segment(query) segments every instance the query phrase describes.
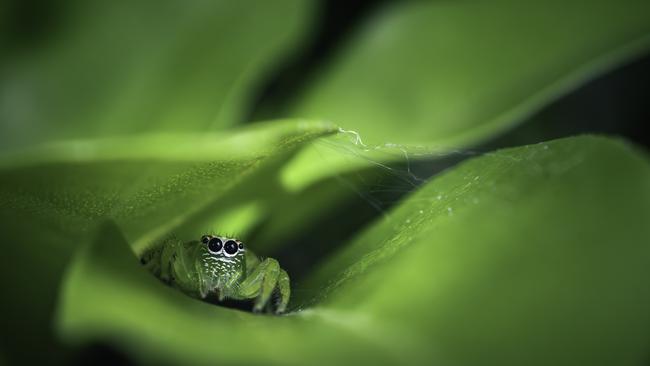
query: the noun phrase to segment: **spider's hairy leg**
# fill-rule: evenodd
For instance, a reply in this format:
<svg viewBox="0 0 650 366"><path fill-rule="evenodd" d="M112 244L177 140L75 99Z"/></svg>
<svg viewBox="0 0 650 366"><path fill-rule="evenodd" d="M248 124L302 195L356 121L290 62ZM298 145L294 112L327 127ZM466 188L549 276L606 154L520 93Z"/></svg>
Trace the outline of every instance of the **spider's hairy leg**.
<svg viewBox="0 0 650 366"><path fill-rule="evenodd" d="M280 269L280 273L278 279L278 285L280 300L279 298L278 304L276 310L277 313L282 313L285 311L289 301L290 295L290 280L288 275L285 270Z"/></svg>
<svg viewBox="0 0 650 366"><path fill-rule="evenodd" d="M248 277L254 268L255 268L259 265L260 261L260 260L255 253L254 253L249 249L245 251L246 269L246 274Z"/></svg>
<svg viewBox="0 0 650 366"><path fill-rule="evenodd" d="M160 279L169 283L171 271L172 260L176 245L175 246L176 239L172 238L167 238L157 245L154 246L145 251L141 256L140 260L147 270L148 270Z"/></svg>
<svg viewBox="0 0 650 366"><path fill-rule="evenodd" d="M169 283L173 278L172 268L177 248L177 246L172 242L168 242L162 246L162 250L160 256L161 267L160 278L164 281Z"/></svg>
<svg viewBox="0 0 650 366"><path fill-rule="evenodd" d="M277 285L280 272L280 267L278 262L272 258L265 259L255 267L252 270L246 279L242 281L239 287L239 296L246 298L252 298L256 297L253 310L257 312L262 310L269 301L273 292Z"/></svg>
<svg viewBox="0 0 650 366"><path fill-rule="evenodd" d="M205 298L210 290L212 289L211 284L204 275L201 260L201 246L195 241L185 243L177 242L172 257L173 262L172 264L174 280L174 285L190 295L196 297Z"/></svg>
<svg viewBox="0 0 650 366"><path fill-rule="evenodd" d="M155 249L150 249L146 251L142 255L140 259L141 264L150 272L157 277L159 277L161 269L160 256L163 248L153 248Z"/></svg>

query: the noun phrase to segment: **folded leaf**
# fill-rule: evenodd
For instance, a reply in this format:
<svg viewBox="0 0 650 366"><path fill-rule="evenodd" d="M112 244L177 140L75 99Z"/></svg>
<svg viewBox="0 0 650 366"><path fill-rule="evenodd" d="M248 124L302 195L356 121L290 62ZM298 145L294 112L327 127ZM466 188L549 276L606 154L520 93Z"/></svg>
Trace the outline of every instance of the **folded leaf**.
<svg viewBox="0 0 650 366"><path fill-rule="evenodd" d="M643 52L650 46L650 5L645 1L636 0L591 2L587 1L550 1L527 3L509 0L484 2L427 2L401 3L386 7L367 23L334 64L324 70L293 110L294 115L329 119L348 129L358 131L370 145L386 143L436 145L458 147L482 141L512 125L563 93L595 75Z"/></svg>
<svg viewBox="0 0 650 366"><path fill-rule="evenodd" d="M62 272L74 249L87 243L98 223L109 218L117 222L133 246L130 250L139 252L159 238L173 233L190 238L212 230L228 230L234 227L245 228L263 217L267 192L259 188L258 182L267 181L266 187L274 189L275 165L281 163L299 146L315 138L336 131L329 123L289 120L261 124L236 131L204 134L153 135L55 143L0 157L0 227L3 255L10 260L0 268L0 288L4 295L0 308L5 332L12 335L8 340L13 357L22 361L40 356L49 357L47 352L34 352L38 348L51 350L48 327ZM221 219L224 213L231 214L230 221L225 228ZM35 343L27 350L24 345Z"/></svg>
<svg viewBox="0 0 650 366"><path fill-rule="evenodd" d="M347 130L357 132L369 150L359 149L358 158L332 150L316 169L311 162L323 154L315 148L306 149L283 175L283 182L289 189L298 190L316 181L378 162L403 161L403 150L415 158L428 158L485 142L517 124L557 98L596 76L644 53L650 46L650 3L642 0L608 1L558 1L526 2L500 0L496 1L451 1L402 2L385 7L367 22L332 63L324 67L290 111L291 116L320 118L333 121Z"/></svg>
<svg viewBox="0 0 650 366"><path fill-rule="evenodd" d="M389 221L378 222L323 265L311 280L294 285L305 295L293 302L303 310L283 317L261 316L199 302L161 284L143 270L117 229L109 224L99 234L96 241L79 253L68 275L60 305L59 328L68 341L108 340L138 358L181 363L236 362L244 363L321 364L366 362L385 363L432 363L462 365L581 364L640 364L647 359L650 336L650 288L646 280L650 274L650 229L645 221L650 214L650 168L648 160L623 143L602 138L578 137L502 151L471 160L434 179L396 208Z"/></svg>

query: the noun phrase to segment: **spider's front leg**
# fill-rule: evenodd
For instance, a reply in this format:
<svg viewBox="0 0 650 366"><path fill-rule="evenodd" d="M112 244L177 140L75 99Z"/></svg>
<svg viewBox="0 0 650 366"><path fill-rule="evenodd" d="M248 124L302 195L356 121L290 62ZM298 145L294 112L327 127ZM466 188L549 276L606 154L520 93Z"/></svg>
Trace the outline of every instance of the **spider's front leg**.
<svg viewBox="0 0 650 366"><path fill-rule="evenodd" d="M280 313L284 312L288 303L290 294L290 281L287 273L281 269L276 259L268 258L255 265L249 273L245 280L241 282L238 288L238 296L249 299L255 298L255 302L253 310L257 312L262 310L269 302L273 293L277 287L280 299L276 307L275 312Z"/></svg>

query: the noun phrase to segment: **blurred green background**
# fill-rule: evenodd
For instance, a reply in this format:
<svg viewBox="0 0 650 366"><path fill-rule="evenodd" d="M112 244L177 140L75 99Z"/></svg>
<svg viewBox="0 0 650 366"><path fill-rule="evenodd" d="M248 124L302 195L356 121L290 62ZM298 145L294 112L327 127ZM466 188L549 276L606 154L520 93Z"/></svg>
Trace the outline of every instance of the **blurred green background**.
<svg viewBox="0 0 650 366"><path fill-rule="evenodd" d="M650 168L647 154L650 74L650 6L647 1L432 1L150 1L4 0L0 4L0 228L3 260L0 267L0 364L159 364L329 364L560 365L648 365L650 360ZM292 278L291 312L283 317L249 313L249 303L212 304L193 299L161 283L139 265L137 255L170 233L188 241L210 231L237 235L260 255L276 257Z"/></svg>

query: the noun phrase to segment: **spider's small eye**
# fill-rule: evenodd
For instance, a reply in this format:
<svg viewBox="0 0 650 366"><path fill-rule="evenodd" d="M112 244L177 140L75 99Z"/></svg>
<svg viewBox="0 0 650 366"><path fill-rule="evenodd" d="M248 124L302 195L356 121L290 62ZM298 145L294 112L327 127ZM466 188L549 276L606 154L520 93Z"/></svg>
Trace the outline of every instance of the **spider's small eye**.
<svg viewBox="0 0 650 366"><path fill-rule="evenodd" d="M221 240L218 238L211 238L208 242L208 250L215 253L221 251L223 245Z"/></svg>
<svg viewBox="0 0 650 366"><path fill-rule="evenodd" d="M201 242L205 244L207 244L209 242L210 238L209 236L205 235L204 234L201 238Z"/></svg>
<svg viewBox="0 0 650 366"><path fill-rule="evenodd" d="M238 250L238 246L236 242L232 240L228 240L224 245L224 250L227 254L232 255L236 254Z"/></svg>
<svg viewBox="0 0 650 366"><path fill-rule="evenodd" d="M240 250L244 248L244 247L243 243L239 243L239 248Z"/></svg>

